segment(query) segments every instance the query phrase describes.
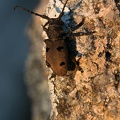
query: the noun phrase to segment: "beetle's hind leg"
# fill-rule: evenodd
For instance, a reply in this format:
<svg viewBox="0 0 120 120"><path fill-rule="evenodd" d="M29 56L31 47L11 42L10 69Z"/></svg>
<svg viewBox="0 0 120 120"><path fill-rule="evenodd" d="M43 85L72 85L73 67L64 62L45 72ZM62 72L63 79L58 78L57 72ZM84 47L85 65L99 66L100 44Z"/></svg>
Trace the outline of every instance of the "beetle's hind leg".
<svg viewBox="0 0 120 120"><path fill-rule="evenodd" d="M56 75L54 71L51 76L49 77L50 81L52 78L55 78L56 81Z"/></svg>

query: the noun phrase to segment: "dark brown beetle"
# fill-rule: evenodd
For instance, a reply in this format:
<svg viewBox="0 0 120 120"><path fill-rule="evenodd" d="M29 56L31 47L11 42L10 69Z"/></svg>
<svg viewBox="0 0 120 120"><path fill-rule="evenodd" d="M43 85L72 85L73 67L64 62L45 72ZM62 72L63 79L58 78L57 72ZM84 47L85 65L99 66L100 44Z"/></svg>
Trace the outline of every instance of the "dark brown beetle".
<svg viewBox="0 0 120 120"><path fill-rule="evenodd" d="M58 18L49 18L49 17L45 15L41 15L37 13L31 11L27 9L20 6L17 6L13 9L15 10L16 8L20 8L27 11L27 12L31 12L30 13L38 16L48 20L46 24L43 27L43 29L46 33L48 37L48 39L45 39L46 47L46 62L47 66L51 68L55 74L55 75L62 76L66 75L67 74L68 62L68 52L66 44L65 39L71 37L71 36L75 36L90 35L91 33L92 32L86 33L81 32L77 33L72 33L72 31L74 31L79 28L79 27L83 25L84 21L84 17L83 19L80 23L73 28L71 28L66 34L63 30L62 27L64 23L61 19L61 18L64 14L64 10L68 0L66 0L66 1L63 7L62 11L59 16ZM45 27L48 25L48 28Z"/></svg>

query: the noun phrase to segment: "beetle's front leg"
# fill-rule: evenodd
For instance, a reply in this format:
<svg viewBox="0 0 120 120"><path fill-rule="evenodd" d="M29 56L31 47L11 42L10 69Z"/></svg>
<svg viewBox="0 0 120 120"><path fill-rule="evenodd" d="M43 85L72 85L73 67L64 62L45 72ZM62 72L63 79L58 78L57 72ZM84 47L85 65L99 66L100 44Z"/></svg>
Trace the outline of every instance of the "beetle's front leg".
<svg viewBox="0 0 120 120"><path fill-rule="evenodd" d="M85 18L86 17L84 17L81 22L74 27L70 29L67 33L67 35L72 33L72 32L76 30L84 24Z"/></svg>
<svg viewBox="0 0 120 120"><path fill-rule="evenodd" d="M76 30L84 24L85 18L85 16L80 23L75 26L76 27L71 28L71 31L75 31Z"/></svg>
<svg viewBox="0 0 120 120"><path fill-rule="evenodd" d="M43 28L45 28L45 26L49 24L49 21L44 24L46 25L43 25Z"/></svg>
<svg viewBox="0 0 120 120"><path fill-rule="evenodd" d="M45 26L49 23L48 22L44 25L42 25L43 29L47 34L48 30Z"/></svg>

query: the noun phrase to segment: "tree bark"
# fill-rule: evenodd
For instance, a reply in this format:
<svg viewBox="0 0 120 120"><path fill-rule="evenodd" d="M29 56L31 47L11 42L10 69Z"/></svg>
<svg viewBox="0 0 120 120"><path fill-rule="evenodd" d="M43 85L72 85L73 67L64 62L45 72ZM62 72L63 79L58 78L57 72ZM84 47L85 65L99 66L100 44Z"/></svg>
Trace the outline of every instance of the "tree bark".
<svg viewBox="0 0 120 120"><path fill-rule="evenodd" d="M68 71L67 75L62 77L61 76L57 76L53 78L49 78L52 74L51 70L47 70L49 74L48 81L51 102L52 108L50 116L51 120L120 120L120 83L119 85L120 77L120 10L120 1L114 0L80 0L82 1L74 0L69 0L66 6L72 10L69 22L70 27L74 26L80 22L84 16L85 18L84 25L74 32L96 31L92 35L82 36L75 37L76 44L68 43L71 49L72 54L76 54L73 52L77 51L77 55L74 57L75 61L76 67L74 71ZM42 70L47 68L43 67L43 62L42 53L45 58L45 44L42 51L43 42L40 41L42 33L40 23L44 24L46 21L42 20L40 21L39 17L34 16L29 28L28 32L31 40L30 43L30 52L28 56L26 68L26 80L29 86L30 96L32 96L33 104L33 109L34 113L33 116L33 120L38 120L44 110L44 114L49 113L50 109L50 105L49 100L49 95L47 87L47 82L46 80L47 72ZM53 12L54 5L49 4L45 13L51 17L57 16L59 14L55 11ZM40 10L41 6L42 5L38 5L38 8L34 11L43 14L44 9ZM66 0L62 0L61 7ZM55 6L58 4L59 0L57 0ZM46 105L45 110L43 106L43 105ZM70 10L66 8L66 12ZM42 119L48 119L43 117ZM52 11L52 14L49 13Z"/></svg>

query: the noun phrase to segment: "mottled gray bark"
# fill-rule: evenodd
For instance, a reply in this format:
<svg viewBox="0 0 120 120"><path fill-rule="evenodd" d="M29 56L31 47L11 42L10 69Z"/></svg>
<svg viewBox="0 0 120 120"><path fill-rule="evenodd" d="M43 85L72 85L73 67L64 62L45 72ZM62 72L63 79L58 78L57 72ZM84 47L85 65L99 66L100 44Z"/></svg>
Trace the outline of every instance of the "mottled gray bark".
<svg viewBox="0 0 120 120"><path fill-rule="evenodd" d="M75 0L69 0L66 6L72 10L72 19L70 19L70 25L71 27L79 23L85 16L85 21L83 26L75 32L86 31L95 31L95 33L88 36L84 36L76 37L76 51L77 49L78 53L75 58L77 62L76 69L73 71L68 71L68 75L63 77L57 76L51 79L48 78L48 82L52 107L50 118L52 120L120 120L120 87L119 83L120 79L120 15L119 6L120 4L119 0L116 4L114 0L82 0L82 2ZM45 45L43 48L43 41L40 41L41 35L42 35L40 21L39 17L34 17L30 25L28 32L31 40L30 43L30 52L28 56L26 73L26 80L28 84L29 88L29 92L31 97L33 101L33 120L40 120L43 113L49 113L50 109L50 105L48 101L49 94L47 84L47 72L43 70L45 67L45 62L43 62L42 52L45 58L45 54L41 49L45 49ZM42 14L44 10L41 13L41 6L39 5L35 12ZM51 11L52 5L47 8L46 15ZM49 71L49 77L53 73L49 70L46 70ZM41 20L43 25L46 21ZM52 16L54 14L58 14L53 12ZM56 4L60 1L57 0ZM65 0L61 2L65 3ZM72 49L75 49L70 45ZM43 117L42 119L48 119ZM75 51L73 50L73 55Z"/></svg>

